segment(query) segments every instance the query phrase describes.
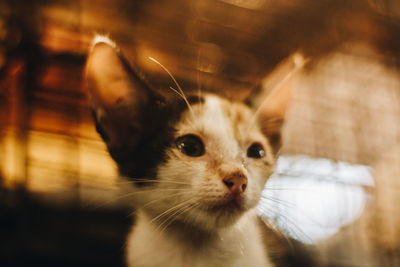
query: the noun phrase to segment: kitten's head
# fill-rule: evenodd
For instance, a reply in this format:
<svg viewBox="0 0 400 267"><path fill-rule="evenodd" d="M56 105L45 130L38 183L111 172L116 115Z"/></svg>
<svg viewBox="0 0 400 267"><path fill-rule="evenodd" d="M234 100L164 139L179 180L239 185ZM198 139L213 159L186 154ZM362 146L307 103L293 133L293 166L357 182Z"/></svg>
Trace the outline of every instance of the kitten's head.
<svg viewBox="0 0 400 267"><path fill-rule="evenodd" d="M94 45L89 56L86 69L87 85L89 91L97 128L107 145L110 153L117 163L121 174L132 181L132 190L136 191L135 204L151 217L155 223L165 227L173 222L181 222L209 231L213 231L232 224L244 213L257 205L265 183L273 170L275 162L275 156L280 144L279 133L288 97L288 90L283 86L255 107L241 103L230 101L212 94L204 94L200 97L196 96L187 96L187 103L180 97L170 99L162 97L147 86L129 66L110 41L103 40Z"/></svg>

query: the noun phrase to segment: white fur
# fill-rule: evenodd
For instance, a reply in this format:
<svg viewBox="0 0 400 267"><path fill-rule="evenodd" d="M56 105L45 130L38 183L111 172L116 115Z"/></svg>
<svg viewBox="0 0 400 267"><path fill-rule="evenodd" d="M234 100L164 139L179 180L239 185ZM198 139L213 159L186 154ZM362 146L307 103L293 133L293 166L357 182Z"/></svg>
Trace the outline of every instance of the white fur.
<svg viewBox="0 0 400 267"><path fill-rule="evenodd" d="M118 50L118 48L115 42L113 41L108 37L104 35L97 35L93 38L90 48L91 46L91 50L96 44L103 43L104 43L108 45L117 50Z"/></svg>
<svg viewBox="0 0 400 267"><path fill-rule="evenodd" d="M130 267L136 266L194 266L273 266L268 258L262 242L254 209L260 198L263 187L272 170L274 162L267 140L259 128L251 125L252 111L243 105L229 103L216 96L208 95L204 104L199 104L193 107L194 115L186 111L175 127L177 137L189 134L195 134L203 140L206 153L200 157L189 157L174 147L167 151L168 161L157 168L158 181L145 189L137 188L136 203L138 207L137 221L128 238L127 245L127 262ZM207 208L226 203L232 194L222 181L225 175L239 171L248 177L247 187L243 194L243 210L227 211L223 209L212 212ZM247 158L247 149L254 141L263 144L267 154L263 159ZM197 236L204 238L206 245L196 246ZM235 112L239 112L244 119L235 121L234 117ZM172 228L176 221L187 228L183 229L178 227ZM206 237L202 236L203 231Z"/></svg>
<svg viewBox="0 0 400 267"><path fill-rule="evenodd" d="M209 267L213 266L236 267L268 267L273 265L269 260L263 247L260 234L256 220L256 216L253 211L244 216L232 227L218 232L218 239L204 249L197 250L188 248L180 241L173 238L167 234L162 232L153 225L145 214L139 213L137 224L132 231L128 239L127 246L127 259L129 266L136 266L157 267L161 266L170 267Z"/></svg>

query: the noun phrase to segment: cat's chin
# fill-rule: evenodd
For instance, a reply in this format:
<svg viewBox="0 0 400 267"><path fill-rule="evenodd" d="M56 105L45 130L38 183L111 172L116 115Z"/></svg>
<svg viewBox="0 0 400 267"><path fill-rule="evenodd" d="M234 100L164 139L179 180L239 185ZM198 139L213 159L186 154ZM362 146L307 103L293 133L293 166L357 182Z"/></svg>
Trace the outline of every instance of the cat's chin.
<svg viewBox="0 0 400 267"><path fill-rule="evenodd" d="M224 216L231 216L229 217L240 215L247 211L247 209L245 206L243 201L235 201L231 200L233 201L227 201L222 203L214 204L216 205L211 205L208 207L204 208L206 212L210 213L211 216L218 216L216 217Z"/></svg>
<svg viewBox="0 0 400 267"><path fill-rule="evenodd" d="M220 203L213 205L208 205L204 207L199 207L199 211L203 214L200 216L193 217L195 221L194 223L199 225L201 227L210 232L217 231L224 229L235 224L249 209L242 203L238 203L234 201L230 201L228 202Z"/></svg>

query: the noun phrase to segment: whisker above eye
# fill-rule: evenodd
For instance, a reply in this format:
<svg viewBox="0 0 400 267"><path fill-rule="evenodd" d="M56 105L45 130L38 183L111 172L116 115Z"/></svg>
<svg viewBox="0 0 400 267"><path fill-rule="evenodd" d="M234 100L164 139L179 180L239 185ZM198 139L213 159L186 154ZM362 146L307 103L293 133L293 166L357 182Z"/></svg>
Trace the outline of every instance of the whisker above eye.
<svg viewBox="0 0 400 267"><path fill-rule="evenodd" d="M194 120L195 117L194 112L182 89L178 83L175 78L169 70L157 60L151 57L149 57L149 59L159 65L171 78L176 85L178 89L178 90L175 89L171 87L169 88L172 90L176 93L184 100L190 111Z"/></svg>

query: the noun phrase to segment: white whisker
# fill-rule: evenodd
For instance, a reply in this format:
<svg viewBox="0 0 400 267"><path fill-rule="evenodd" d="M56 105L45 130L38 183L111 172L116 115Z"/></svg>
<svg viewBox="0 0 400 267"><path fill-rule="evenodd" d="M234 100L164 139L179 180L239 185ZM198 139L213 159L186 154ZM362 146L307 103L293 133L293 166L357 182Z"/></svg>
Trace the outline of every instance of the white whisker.
<svg viewBox="0 0 400 267"><path fill-rule="evenodd" d="M162 200L169 199L167 198L172 198L183 195L190 194L190 191L184 190L184 192L179 192L174 194L170 194L153 200L146 203L145 205L141 206L141 208L144 208L150 205L151 204L153 204Z"/></svg>
<svg viewBox="0 0 400 267"><path fill-rule="evenodd" d="M197 60L197 78L198 94L199 99L202 99L202 92L201 79L200 75L201 73L200 68L201 70L200 61L200 51L198 51ZM200 100L201 110L203 107L203 105L201 101Z"/></svg>
<svg viewBox="0 0 400 267"><path fill-rule="evenodd" d="M302 240L308 240L310 243L313 239L303 230L296 224L295 220L291 219L292 218L286 215L282 212L280 212L277 218L277 220L274 220L277 225L279 229L287 234L294 236ZM272 208L262 207L261 210L264 214L263 216L267 218L268 221L268 215L270 212L275 213L275 210ZM282 225L284 225L283 229L282 230Z"/></svg>
<svg viewBox="0 0 400 267"><path fill-rule="evenodd" d="M175 220L175 218L191 210L200 205L199 203L190 203L185 207L183 207L179 209L173 213L165 220L164 221L160 226L164 225L164 226L161 230L162 233L165 229L167 229L170 224ZM168 224L165 224L166 223Z"/></svg>
<svg viewBox="0 0 400 267"><path fill-rule="evenodd" d="M159 179L154 180L142 178L125 178L128 179L132 179L131 181L127 181L119 182L116 183L117 185L122 184L135 184L135 182L144 183L163 184L178 184L187 185L191 185L190 183L186 183L181 181L171 180L166 179L158 180Z"/></svg>
<svg viewBox="0 0 400 267"><path fill-rule="evenodd" d="M163 65L158 61L155 59L151 57L148 58L160 66L163 70L167 72L167 73L171 78L176 85L179 91L179 92L171 87L169 88L171 89L175 92L180 96L182 97L182 98L186 103L194 119L194 116L195 118L193 110L184 93L182 89L178 83L175 78L169 70Z"/></svg>
<svg viewBox="0 0 400 267"><path fill-rule="evenodd" d="M114 198L104 202L103 203L98 205L95 207L96 209L104 207L111 203L125 198L132 197L136 195L143 194L147 194L153 192L179 191L184 194L195 192L196 191L185 188L150 188L152 189L137 190L139 191L130 192L126 194L118 196Z"/></svg>
<svg viewBox="0 0 400 267"><path fill-rule="evenodd" d="M179 208L180 207L189 203L194 200L190 199L188 200L187 200L176 205L164 211L151 219L150 222L151 223L155 221L166 214L168 214L168 212L170 212L174 210Z"/></svg>
<svg viewBox="0 0 400 267"><path fill-rule="evenodd" d="M292 203L289 202L275 197L269 196L262 196L261 199L265 199L272 202L276 203L288 208L296 208L296 206Z"/></svg>

